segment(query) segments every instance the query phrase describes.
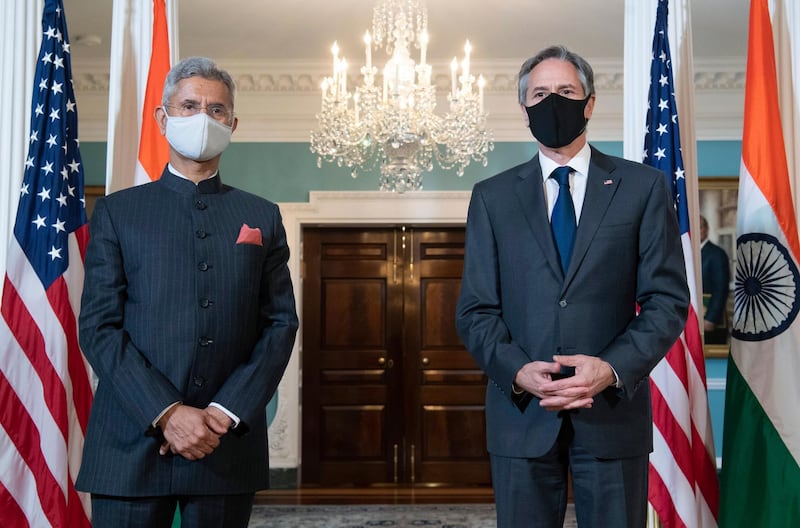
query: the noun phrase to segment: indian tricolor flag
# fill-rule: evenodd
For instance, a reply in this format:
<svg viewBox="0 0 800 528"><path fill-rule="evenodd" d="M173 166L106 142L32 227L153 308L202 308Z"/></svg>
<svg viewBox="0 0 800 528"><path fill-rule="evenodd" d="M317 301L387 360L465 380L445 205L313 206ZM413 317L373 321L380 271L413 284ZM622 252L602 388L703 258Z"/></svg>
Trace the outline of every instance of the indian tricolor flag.
<svg viewBox="0 0 800 528"><path fill-rule="evenodd" d="M106 192L110 192L158 179L167 163L169 155L168 144L161 134L154 116L155 108L161 105L164 81L171 65L169 20L176 20L175 0L114 0L112 18L112 36L110 70ZM176 30L172 23L173 42Z"/></svg>
<svg viewBox="0 0 800 528"><path fill-rule="evenodd" d="M772 25L767 0L752 0L745 92L744 123L738 210L733 339L728 363L721 485L720 527L784 528L800 526L800 321L797 317L800 306L799 242L782 131Z"/></svg>

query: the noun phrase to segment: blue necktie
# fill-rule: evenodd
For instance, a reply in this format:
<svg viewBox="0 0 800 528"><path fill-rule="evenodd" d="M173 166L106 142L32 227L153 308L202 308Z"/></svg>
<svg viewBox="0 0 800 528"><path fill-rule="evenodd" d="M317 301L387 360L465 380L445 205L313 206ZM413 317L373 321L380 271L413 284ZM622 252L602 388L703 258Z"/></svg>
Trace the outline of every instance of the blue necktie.
<svg viewBox="0 0 800 528"><path fill-rule="evenodd" d="M562 269L565 274L568 269L574 244L577 226L575 210L570 191L569 178L572 168L568 166L562 166L554 170L550 176L559 183L559 192L551 216L551 227L561 261Z"/></svg>

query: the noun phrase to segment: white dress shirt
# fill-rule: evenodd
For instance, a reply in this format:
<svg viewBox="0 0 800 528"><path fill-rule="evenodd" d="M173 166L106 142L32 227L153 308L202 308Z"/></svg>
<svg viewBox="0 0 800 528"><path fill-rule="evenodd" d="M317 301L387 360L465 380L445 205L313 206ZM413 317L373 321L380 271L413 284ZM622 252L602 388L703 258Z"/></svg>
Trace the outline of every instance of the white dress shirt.
<svg viewBox="0 0 800 528"><path fill-rule="evenodd" d="M569 166L573 169L570 175L570 188L576 216L576 225L580 223L580 218L585 195L591 151L588 143L566 164L560 165L540 152L539 157L549 218L551 216L559 191L558 182L549 176L555 169L561 166Z"/></svg>

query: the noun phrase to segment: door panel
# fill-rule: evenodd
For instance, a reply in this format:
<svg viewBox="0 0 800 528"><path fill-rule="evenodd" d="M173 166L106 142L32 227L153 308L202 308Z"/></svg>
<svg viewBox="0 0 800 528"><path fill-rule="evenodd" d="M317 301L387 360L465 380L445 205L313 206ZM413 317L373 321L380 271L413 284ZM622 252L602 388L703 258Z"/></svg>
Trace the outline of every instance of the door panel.
<svg viewBox="0 0 800 528"><path fill-rule="evenodd" d="M406 354L413 368L407 369L414 377L407 383L415 388L409 398L415 406L410 411L406 432L415 446L414 481L424 483L490 484L490 474L485 439L484 402L486 379L458 338L455 328L455 315L463 268L464 244L464 230L454 228L419 230L412 231L412 246L417 264L414 276L408 276L406 313L413 313L416 317L407 317L405 329Z"/></svg>
<svg viewBox="0 0 800 528"><path fill-rule="evenodd" d="M391 233L374 232L365 233L349 230L308 230L304 232L303 325L303 458L302 477L304 482L332 485L343 483L362 484L392 480L393 452L390 440L400 435L403 425L390 417L401 416L396 379L392 374L393 358L400 340L401 303L395 300L401 287L386 279L393 252Z"/></svg>
<svg viewBox="0 0 800 528"><path fill-rule="evenodd" d="M303 231L303 445L302 478L304 484L334 485L401 484L489 484L489 470L485 444L484 393L486 380L460 342L455 331L454 317L463 263L463 228L429 229L388 228L310 228Z"/></svg>
<svg viewBox="0 0 800 528"><path fill-rule="evenodd" d="M386 319L386 285L383 279L355 279L325 279L322 284L322 306L323 314L322 349L330 351L344 347L357 346L359 350L384 348L386 341L385 335ZM344 311L343 307L351 307L353 311ZM371 306L370 311L358 308ZM330 269L324 272L331 273Z"/></svg>

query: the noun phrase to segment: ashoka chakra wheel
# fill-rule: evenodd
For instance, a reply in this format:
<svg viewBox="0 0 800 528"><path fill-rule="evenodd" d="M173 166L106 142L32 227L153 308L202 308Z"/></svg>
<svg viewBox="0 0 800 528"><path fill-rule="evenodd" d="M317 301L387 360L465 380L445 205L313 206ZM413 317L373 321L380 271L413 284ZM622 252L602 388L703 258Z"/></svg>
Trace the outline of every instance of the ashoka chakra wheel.
<svg viewBox="0 0 800 528"><path fill-rule="evenodd" d="M794 320L798 312L797 293L800 275L794 261L785 247L773 236L762 233L749 233L739 237L737 241L736 267L734 297L734 317L732 335L736 339L748 341L758 341L771 338L783 332Z"/></svg>

